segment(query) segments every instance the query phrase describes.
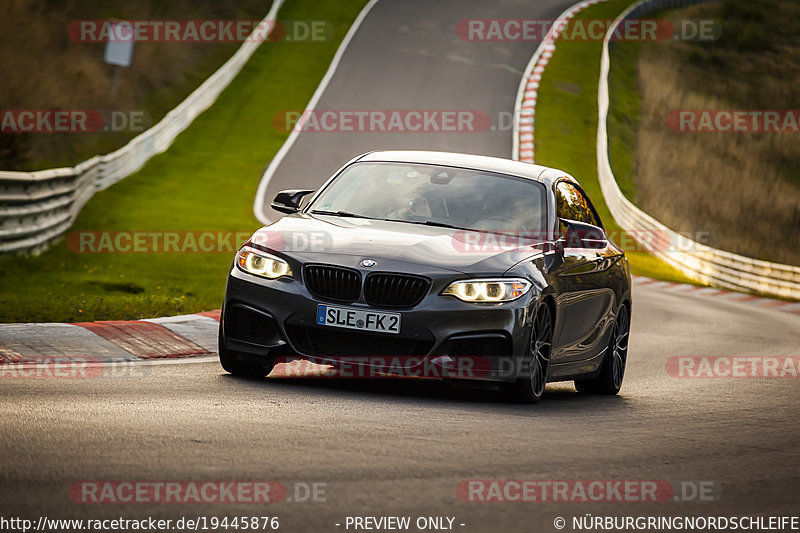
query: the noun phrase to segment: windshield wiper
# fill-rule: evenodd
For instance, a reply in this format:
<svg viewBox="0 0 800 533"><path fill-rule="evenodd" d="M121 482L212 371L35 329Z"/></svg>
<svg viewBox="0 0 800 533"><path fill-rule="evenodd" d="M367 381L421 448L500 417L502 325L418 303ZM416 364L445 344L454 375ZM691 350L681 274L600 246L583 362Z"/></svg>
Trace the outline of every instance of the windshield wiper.
<svg viewBox="0 0 800 533"><path fill-rule="evenodd" d="M519 235L511 233L507 233L502 231L475 229L457 226L446 223L430 220L420 221L416 221L393 219L377 219L380 220L394 222L398 222L423 225L468 231L480 233L488 233L509 236L519 238Z"/></svg>
<svg viewBox="0 0 800 533"><path fill-rule="evenodd" d="M427 221L419 222L413 222L416 223L431 226L447 228L456 229L465 229L446 223L429 220L425 220Z"/></svg>
<svg viewBox="0 0 800 533"><path fill-rule="evenodd" d="M406 223L424 225L446 228L453 229L467 229L446 223L429 220L421 221L402 220L396 219L381 219L385 221Z"/></svg>
<svg viewBox="0 0 800 533"><path fill-rule="evenodd" d="M366 216L346 211L333 211L317 210L313 210L309 212L312 214L326 215L342 217L361 218L371 218Z"/></svg>

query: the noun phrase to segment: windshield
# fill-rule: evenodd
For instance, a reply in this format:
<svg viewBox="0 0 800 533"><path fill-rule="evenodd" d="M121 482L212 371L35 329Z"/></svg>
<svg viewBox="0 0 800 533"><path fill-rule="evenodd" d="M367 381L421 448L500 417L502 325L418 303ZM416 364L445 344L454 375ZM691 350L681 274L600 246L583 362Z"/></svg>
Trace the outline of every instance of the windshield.
<svg viewBox="0 0 800 533"><path fill-rule="evenodd" d="M357 163L348 167L330 184L308 208L311 213L350 216L447 226L470 230L507 232L512 231L541 232L545 227L545 188L537 181L488 172L443 166L391 163Z"/></svg>

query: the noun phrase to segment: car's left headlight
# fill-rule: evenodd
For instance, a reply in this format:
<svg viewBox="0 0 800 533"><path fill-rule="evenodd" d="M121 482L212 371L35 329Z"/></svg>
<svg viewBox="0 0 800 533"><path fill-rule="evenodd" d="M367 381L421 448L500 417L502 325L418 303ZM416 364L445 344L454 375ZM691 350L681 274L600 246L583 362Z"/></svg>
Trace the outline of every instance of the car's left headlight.
<svg viewBox="0 0 800 533"><path fill-rule="evenodd" d="M243 247L237 254L236 262L239 268L248 273L258 276L274 279L286 276L292 276L292 272L288 263L282 259L253 249L248 247Z"/></svg>
<svg viewBox="0 0 800 533"><path fill-rule="evenodd" d="M484 303L512 301L526 294L531 287L531 283L521 278L501 278L499 279L481 279L457 281L450 284L441 294L454 296L462 301Z"/></svg>

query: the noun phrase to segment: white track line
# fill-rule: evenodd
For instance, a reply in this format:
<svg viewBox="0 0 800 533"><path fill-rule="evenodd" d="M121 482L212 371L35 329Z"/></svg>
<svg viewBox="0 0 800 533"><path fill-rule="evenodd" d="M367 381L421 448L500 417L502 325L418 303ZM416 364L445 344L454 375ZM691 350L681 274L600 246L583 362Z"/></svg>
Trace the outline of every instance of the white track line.
<svg viewBox="0 0 800 533"><path fill-rule="evenodd" d="M300 133L299 129L293 128L289 136L262 175L256 194L253 208L256 218L264 225L271 223L264 209L267 189L272 177L285 156L293 145ZM340 62L351 40L366 17L378 0L370 0L355 19L348 32L343 39L328 69L308 104L305 111L313 111L318 102L338 68Z"/></svg>

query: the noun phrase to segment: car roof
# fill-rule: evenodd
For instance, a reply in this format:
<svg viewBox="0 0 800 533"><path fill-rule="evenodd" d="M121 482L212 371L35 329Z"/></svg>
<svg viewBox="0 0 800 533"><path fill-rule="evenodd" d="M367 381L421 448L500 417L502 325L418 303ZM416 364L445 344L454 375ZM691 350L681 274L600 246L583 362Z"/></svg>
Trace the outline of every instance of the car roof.
<svg viewBox="0 0 800 533"><path fill-rule="evenodd" d="M534 164L494 157L451 152L404 150L383 150L366 153L355 160L359 162L391 162L427 164L449 166L506 174L530 179L541 182L550 187L558 177L566 177L573 181L576 181L569 174L561 170Z"/></svg>

